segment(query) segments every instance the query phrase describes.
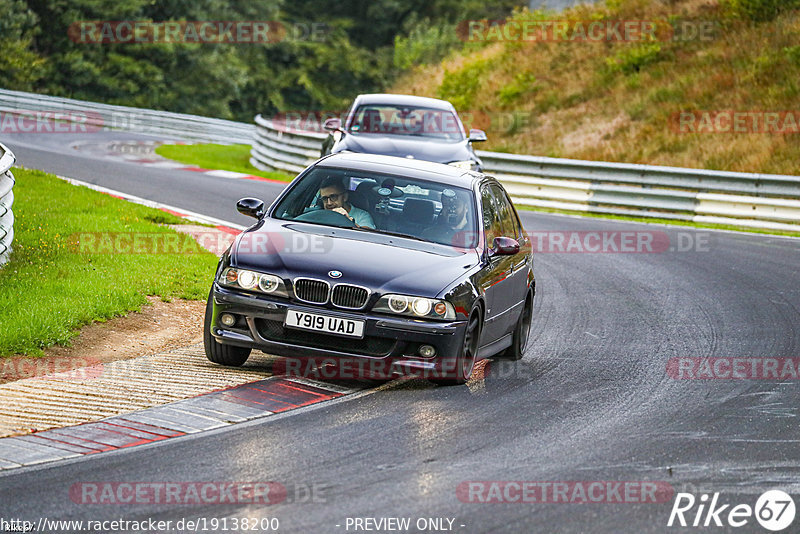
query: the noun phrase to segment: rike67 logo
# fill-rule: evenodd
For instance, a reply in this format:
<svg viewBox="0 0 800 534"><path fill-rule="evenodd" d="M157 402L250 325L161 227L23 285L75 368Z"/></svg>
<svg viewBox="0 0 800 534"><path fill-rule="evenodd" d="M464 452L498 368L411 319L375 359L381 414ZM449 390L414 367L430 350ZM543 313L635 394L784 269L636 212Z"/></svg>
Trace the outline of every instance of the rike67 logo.
<svg viewBox="0 0 800 534"><path fill-rule="evenodd" d="M708 494L703 494L697 499L692 493L678 493L675 500L666 526L696 527L723 526L737 528L749 524L754 517L760 526L770 531L782 531L793 523L796 511L794 502L791 496L781 490L771 490L762 494L757 500L754 507L747 504L733 504L720 502L720 493L714 493L710 500Z"/></svg>

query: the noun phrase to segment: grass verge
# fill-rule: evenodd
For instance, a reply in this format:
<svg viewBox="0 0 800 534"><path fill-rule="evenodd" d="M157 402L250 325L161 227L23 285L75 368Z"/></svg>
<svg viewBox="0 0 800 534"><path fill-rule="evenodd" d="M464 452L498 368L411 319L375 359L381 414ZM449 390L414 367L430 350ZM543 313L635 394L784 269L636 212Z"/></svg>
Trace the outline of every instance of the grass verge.
<svg viewBox="0 0 800 534"><path fill-rule="evenodd" d="M157 154L168 159L203 168L215 170L224 170L243 173L280 181L291 181L295 176L280 172L268 172L257 169L249 163L250 153L250 145L194 144L192 145L160 145L156 150Z"/></svg>
<svg viewBox="0 0 800 534"><path fill-rule="evenodd" d="M168 300L172 298L205 299L215 270L217 258L200 248L194 240L162 225L184 222L179 218L152 208L130 203L83 187L73 186L45 172L15 168L15 240L9 263L0 270L0 357L15 354L41 355L42 349L55 344L67 344L81 326L96 321L101 321L139 309L147 302L145 296L152 295Z"/></svg>

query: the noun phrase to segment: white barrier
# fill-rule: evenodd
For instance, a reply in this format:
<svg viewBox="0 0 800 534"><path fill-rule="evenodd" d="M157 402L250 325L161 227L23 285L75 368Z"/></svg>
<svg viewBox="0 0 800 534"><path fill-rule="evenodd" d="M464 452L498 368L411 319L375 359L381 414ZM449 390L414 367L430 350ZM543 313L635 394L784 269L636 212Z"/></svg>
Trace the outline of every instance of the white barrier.
<svg viewBox="0 0 800 534"><path fill-rule="evenodd" d="M13 228L14 218L12 207L14 199L13 192L13 187L15 183L14 177L10 169L15 161L14 154L4 145L0 144L0 267L7 262L11 251L11 245L13 240L14 234Z"/></svg>
<svg viewBox="0 0 800 534"><path fill-rule="evenodd" d="M672 167L576 160L476 151L484 164L484 172L494 176L503 183L517 204L543 208L733 225L778 230L800 231L800 177L794 176L741 173ZM257 168L297 173L317 159L326 135L318 132L287 131L278 127L270 120L259 115L255 117L256 131L253 139L250 162Z"/></svg>
<svg viewBox="0 0 800 534"><path fill-rule="evenodd" d="M0 113L4 113L32 117L34 124L38 114L49 113L49 117L40 123L46 127L52 127L53 123L66 122L77 123L80 128L72 127L77 131L112 130L120 130L138 133L215 143L229 143L250 144L253 137L255 128L250 124L193 115L113 105L14 91L0 89Z"/></svg>

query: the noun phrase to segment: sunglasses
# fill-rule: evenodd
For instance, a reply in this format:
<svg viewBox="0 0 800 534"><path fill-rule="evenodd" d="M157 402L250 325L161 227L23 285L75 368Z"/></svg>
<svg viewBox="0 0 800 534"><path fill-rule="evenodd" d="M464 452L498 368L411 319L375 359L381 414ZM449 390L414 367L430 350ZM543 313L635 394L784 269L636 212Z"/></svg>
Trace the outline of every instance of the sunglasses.
<svg viewBox="0 0 800 534"><path fill-rule="evenodd" d="M340 193L336 194L333 194L325 196L320 196L321 200L325 203L330 202L336 202L343 194L344 193Z"/></svg>

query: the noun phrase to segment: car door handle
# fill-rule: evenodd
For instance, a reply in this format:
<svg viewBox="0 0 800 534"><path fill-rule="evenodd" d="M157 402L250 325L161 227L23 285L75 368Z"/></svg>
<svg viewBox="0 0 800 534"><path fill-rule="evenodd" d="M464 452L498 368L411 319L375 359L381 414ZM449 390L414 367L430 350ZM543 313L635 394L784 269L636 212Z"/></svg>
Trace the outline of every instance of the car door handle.
<svg viewBox="0 0 800 534"><path fill-rule="evenodd" d="M513 266L511 270L513 271L511 272L516 272L524 268L526 264L527 263L523 261L523 262Z"/></svg>

